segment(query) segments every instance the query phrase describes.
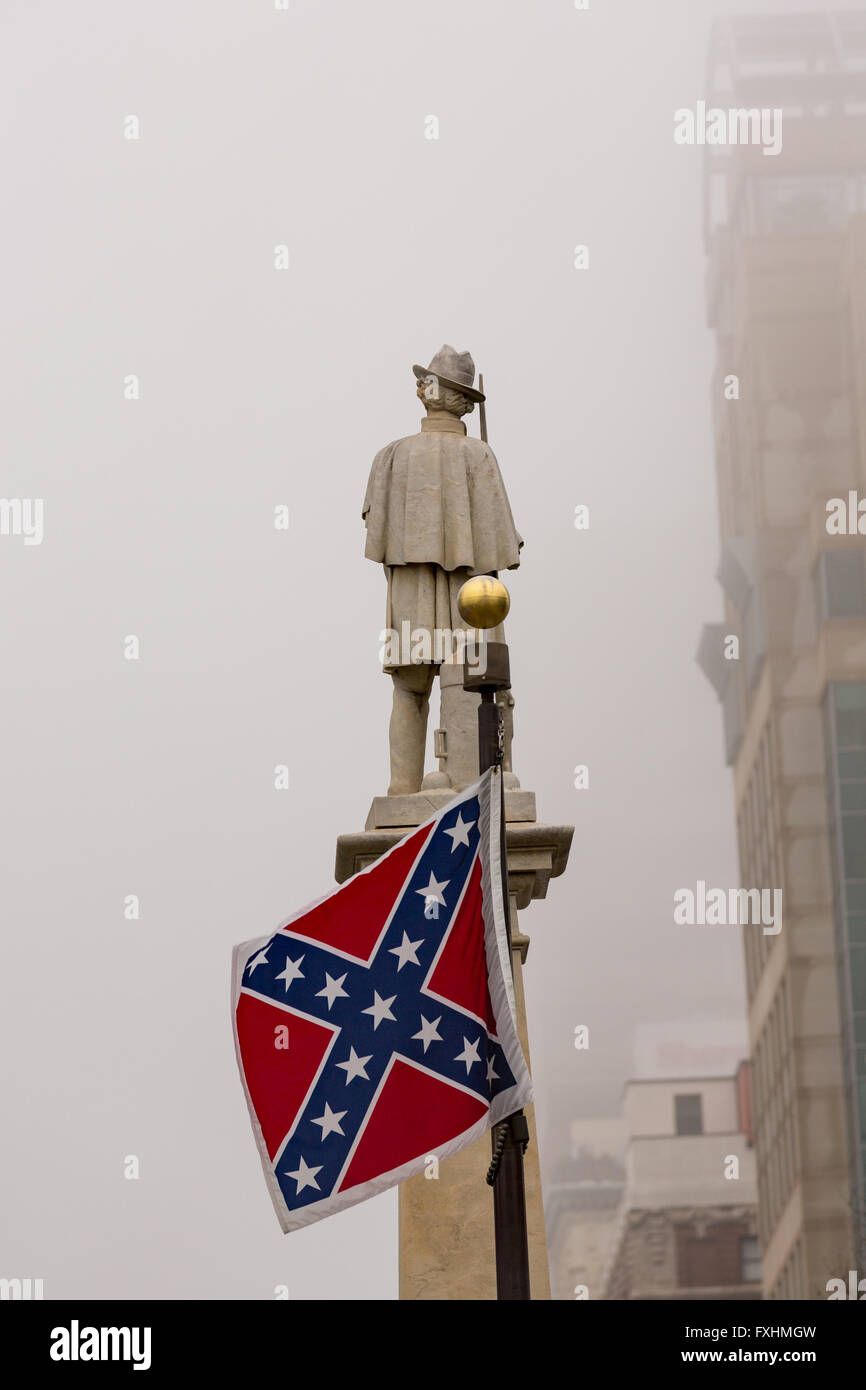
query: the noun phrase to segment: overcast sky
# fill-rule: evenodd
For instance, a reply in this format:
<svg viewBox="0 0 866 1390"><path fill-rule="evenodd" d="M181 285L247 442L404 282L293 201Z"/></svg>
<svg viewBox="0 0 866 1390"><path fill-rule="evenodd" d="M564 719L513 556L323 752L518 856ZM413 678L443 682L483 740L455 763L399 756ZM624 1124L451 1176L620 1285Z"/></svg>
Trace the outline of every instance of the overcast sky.
<svg viewBox="0 0 866 1390"><path fill-rule="evenodd" d="M569 1119L617 1114L637 1024L681 1018L707 1022L743 1013L740 931L674 926L672 894L680 886L737 884L733 803L716 698L693 660L702 621L721 618L709 387L714 347L704 319L699 150L673 144L673 111L703 98L709 21L746 4L596 0L582 13L568 0L442 0L430 7L385 0L293 0L284 14L269 0L95 0L81 5L5 0L2 10L5 227L4 496L44 498L43 544L0 538L3 715L2 1246L4 1276L43 1277L46 1297L270 1298L277 1283L299 1298L396 1297L396 1192L284 1238L262 1178L235 1064L229 1013L230 950L330 889L337 834L362 828L372 796L386 791L390 684L377 663L385 596L381 570L364 559L360 507L373 454L419 425L412 368L447 342L471 351L486 380L489 433L525 543L521 570L510 575L516 773L538 797L539 819L576 825L568 872L521 919L532 940L525 980L545 1171L564 1149ZM590 1052L574 1051L575 1025L590 1025ZM575 764L590 766L590 790L573 789ZM273 767L289 766L290 791L274 791ZM273 529L276 504L290 506L289 532ZM126 895L140 895L140 921L124 920ZM573 529L576 504L590 506L590 530ZM274 246L289 245L290 269L274 270ZM576 244L589 246L589 270L574 270ZM139 637L140 660L123 659L126 636ZM139 1157L140 1180L123 1179L126 1156ZM128 375L140 377L140 400L123 399ZM128 116L139 118L140 139L123 138ZM428 115L439 119L439 140L424 138Z"/></svg>

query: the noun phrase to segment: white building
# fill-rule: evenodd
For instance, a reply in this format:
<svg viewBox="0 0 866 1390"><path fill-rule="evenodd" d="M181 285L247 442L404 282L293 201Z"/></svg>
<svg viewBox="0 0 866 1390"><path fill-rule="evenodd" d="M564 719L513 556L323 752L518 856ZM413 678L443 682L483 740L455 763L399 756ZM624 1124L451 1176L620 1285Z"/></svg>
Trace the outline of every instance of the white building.
<svg viewBox="0 0 866 1390"><path fill-rule="evenodd" d="M625 1186L603 1279L605 1299L760 1299L761 1288L756 1225L756 1189L748 1066L744 1062L735 1075L640 1079L627 1082L623 1098L626 1133Z"/></svg>

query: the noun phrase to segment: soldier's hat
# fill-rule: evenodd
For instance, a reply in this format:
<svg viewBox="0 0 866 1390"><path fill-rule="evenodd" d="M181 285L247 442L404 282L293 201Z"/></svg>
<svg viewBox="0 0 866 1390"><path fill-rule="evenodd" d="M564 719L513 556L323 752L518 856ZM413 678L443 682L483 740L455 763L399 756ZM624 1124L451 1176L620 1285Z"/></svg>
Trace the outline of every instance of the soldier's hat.
<svg viewBox="0 0 866 1390"><path fill-rule="evenodd" d="M475 364L469 352L460 352L446 344L436 353L427 367L415 364L412 369L416 377L420 380L434 374L442 384L459 392L476 402L483 402L487 398L474 387L475 371Z"/></svg>

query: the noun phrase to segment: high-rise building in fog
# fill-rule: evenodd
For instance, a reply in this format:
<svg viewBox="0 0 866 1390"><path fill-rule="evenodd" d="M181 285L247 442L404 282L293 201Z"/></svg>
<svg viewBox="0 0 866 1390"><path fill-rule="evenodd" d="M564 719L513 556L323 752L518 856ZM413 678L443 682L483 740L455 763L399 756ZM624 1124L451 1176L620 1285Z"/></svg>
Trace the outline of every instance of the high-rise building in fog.
<svg viewBox="0 0 866 1390"><path fill-rule="evenodd" d="M783 889L783 927L775 936L758 925L743 925L753 1087L761 1258L766 1298L822 1298L829 1278L866 1270L864 1168L866 1164L866 535L856 532L857 502L866 498L866 13L746 17L716 25L710 49L708 108L783 111L781 152L770 155L758 143L706 147L707 303L718 348L712 385L724 620L704 628L698 657L722 701L725 754L733 772L742 887ZM836 497L854 518L853 534L828 531L828 502Z"/></svg>

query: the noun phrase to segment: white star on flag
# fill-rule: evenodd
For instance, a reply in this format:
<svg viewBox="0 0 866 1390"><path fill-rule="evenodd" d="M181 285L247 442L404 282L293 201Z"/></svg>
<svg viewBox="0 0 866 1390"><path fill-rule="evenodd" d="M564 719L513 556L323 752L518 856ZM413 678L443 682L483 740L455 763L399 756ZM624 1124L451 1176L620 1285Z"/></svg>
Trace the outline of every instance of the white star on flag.
<svg viewBox="0 0 866 1390"><path fill-rule="evenodd" d="M472 1065L481 1060L478 1054L479 1041L477 1040L470 1046L468 1039L464 1035L464 1051L453 1060L465 1062L468 1075Z"/></svg>
<svg viewBox="0 0 866 1390"><path fill-rule="evenodd" d="M287 992L291 983L296 979L305 977L299 968L304 958L303 953L297 961L293 961L287 957L286 964L284 971L277 975L276 979L285 981L285 990Z"/></svg>
<svg viewBox="0 0 866 1390"><path fill-rule="evenodd" d="M428 1046L435 1041L443 1041L438 1032L438 1023L441 1022L441 1015L435 1021L430 1022L421 1015L421 1030L413 1036L413 1040L420 1040L423 1044L423 1049L426 1054Z"/></svg>
<svg viewBox="0 0 866 1390"><path fill-rule="evenodd" d="M299 1168L286 1174L297 1181L296 1195L308 1186L319 1190L319 1185L316 1179L316 1175L321 1169L322 1165L311 1167L306 1164L304 1158L299 1156Z"/></svg>
<svg viewBox="0 0 866 1390"><path fill-rule="evenodd" d="M366 1065L371 1059L372 1055L361 1058L355 1052L354 1048L350 1045L350 1057L345 1061L335 1065L347 1071L346 1085L356 1077L360 1077L369 1080L366 1070Z"/></svg>
<svg viewBox="0 0 866 1390"><path fill-rule="evenodd" d="M375 1032L381 1022L386 1019L396 1021L395 1017L389 1008L396 998L396 995L384 1001L374 989L374 1002L370 1007L361 1011L362 1013L373 1015Z"/></svg>
<svg viewBox="0 0 866 1390"><path fill-rule="evenodd" d="M417 894L423 896L428 904L433 901L445 906L445 901L443 893L450 880L446 880L440 883L436 880L434 875L431 870L429 883L426 888L415 890Z"/></svg>
<svg viewBox="0 0 866 1390"><path fill-rule="evenodd" d="M337 981L326 972L325 976L326 980L326 984L324 988L316 993L318 998L323 996L327 998L329 1012L333 1003L337 997L349 997L347 992L342 987L343 983L347 977L347 972L343 974Z"/></svg>
<svg viewBox="0 0 866 1390"><path fill-rule="evenodd" d="M333 1112L326 1101L324 1115L310 1122L322 1126L322 1141L332 1132L344 1136L340 1122L348 1112Z"/></svg>
<svg viewBox="0 0 866 1390"><path fill-rule="evenodd" d="M248 965L248 969L251 975L257 966L268 962L267 951L270 947L260 951Z"/></svg>
<svg viewBox="0 0 866 1390"><path fill-rule="evenodd" d="M462 817L462 812L460 812L454 826L449 829L445 829L444 833L452 837L452 854L459 845L464 845L469 846L469 832L474 826L476 822L464 823Z"/></svg>
<svg viewBox="0 0 866 1390"><path fill-rule="evenodd" d="M487 1078L488 1083L492 1083L494 1081L500 1079L494 1069L494 1059L492 1056L488 1059Z"/></svg>
<svg viewBox="0 0 866 1390"><path fill-rule="evenodd" d="M423 938L416 941L410 942L404 929L402 942L399 947L389 948L389 953L395 954L398 958L398 973L406 963L420 964L417 958L416 950L423 942Z"/></svg>

